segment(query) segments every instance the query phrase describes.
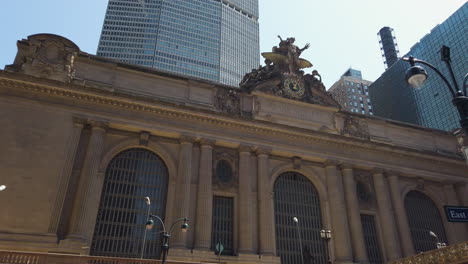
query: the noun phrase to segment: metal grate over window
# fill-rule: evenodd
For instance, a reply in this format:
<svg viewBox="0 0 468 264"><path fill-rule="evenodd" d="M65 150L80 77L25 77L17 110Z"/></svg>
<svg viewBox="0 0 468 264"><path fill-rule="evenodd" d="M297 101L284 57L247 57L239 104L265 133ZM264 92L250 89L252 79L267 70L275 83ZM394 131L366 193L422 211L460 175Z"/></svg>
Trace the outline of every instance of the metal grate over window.
<svg viewBox="0 0 468 264"><path fill-rule="evenodd" d="M212 230L211 249L218 253L219 248L221 244L224 249L221 254L224 255L234 255L233 240L233 215L234 203L233 198L217 196L213 196L213 213Z"/></svg>
<svg viewBox="0 0 468 264"><path fill-rule="evenodd" d="M327 259L324 242L320 237L320 230L323 230L319 195L313 184L304 176L295 172L287 172L279 176L275 182L274 187L274 200L275 220L276 242L277 252L281 259L281 264L323 263L327 263ZM301 235L302 253L301 252L297 226L293 220L293 216L298 218L299 231Z"/></svg>
<svg viewBox="0 0 468 264"><path fill-rule="evenodd" d="M437 242L436 238L429 235L429 232L432 231L436 234L441 242L447 243L447 241L444 226L438 209L432 200L423 193L416 191L410 191L405 198L405 207L408 218L411 234L416 253L432 250L437 248L436 244Z"/></svg>
<svg viewBox="0 0 468 264"><path fill-rule="evenodd" d="M135 148L121 152L112 159L107 168L99 208L91 250L91 255L122 257L140 257L148 209L144 199L147 195L151 200L151 213L160 216L164 219L168 181L168 171L163 161L155 154L147 150ZM161 228L159 223L155 221L155 226L152 230L147 232L144 258L158 258L160 254L160 240L159 232Z"/></svg>
<svg viewBox="0 0 468 264"><path fill-rule="evenodd" d="M366 248L369 261L370 264L383 264L382 258L381 249L379 245L378 237L376 229L375 221L375 217L373 215L369 215L361 214L361 220Z"/></svg>

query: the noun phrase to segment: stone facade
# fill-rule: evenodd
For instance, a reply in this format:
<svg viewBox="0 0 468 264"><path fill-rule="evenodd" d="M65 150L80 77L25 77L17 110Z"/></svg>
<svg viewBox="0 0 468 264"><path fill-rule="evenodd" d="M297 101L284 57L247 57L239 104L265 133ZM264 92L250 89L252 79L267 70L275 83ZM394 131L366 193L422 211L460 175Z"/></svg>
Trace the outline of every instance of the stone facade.
<svg viewBox="0 0 468 264"><path fill-rule="evenodd" d="M374 215L377 221L377 233L385 263L415 254L403 202L408 191L417 190L429 196L440 210L449 244L468 240L467 224L448 223L443 212L443 205L467 205L466 192L468 181L466 164L458 150L456 137L447 133L383 119L344 112L332 104L319 104L286 98L259 90L243 91L208 82L186 79L146 68L119 63L82 52L70 41L58 36L41 34L18 42L19 51L15 63L0 72L0 146L0 184L7 184L7 189L0 193L0 250L89 254L106 168L115 155L130 148L142 148L156 153L167 166L169 178L165 219L169 224L177 218L187 216L192 226L186 234L177 234L172 237L169 260L215 261L219 258L210 250L212 194L234 197L234 255L221 257L225 263L281 263L276 253L274 212L272 195L274 182L284 172L299 172L312 182L318 191L323 225L333 231L330 247L331 259L337 263L366 263L367 257L359 215L363 213ZM213 177L214 162L222 158L234 166L233 179L229 184L217 183ZM368 189L368 195L357 194L355 185L359 182ZM317 96L328 96L322 90Z"/></svg>

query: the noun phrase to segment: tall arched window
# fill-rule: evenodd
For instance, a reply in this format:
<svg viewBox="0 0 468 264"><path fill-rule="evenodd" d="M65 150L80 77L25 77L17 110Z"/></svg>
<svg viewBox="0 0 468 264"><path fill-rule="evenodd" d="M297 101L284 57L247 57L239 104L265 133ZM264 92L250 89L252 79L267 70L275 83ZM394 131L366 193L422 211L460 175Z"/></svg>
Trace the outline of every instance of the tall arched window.
<svg viewBox="0 0 468 264"><path fill-rule="evenodd" d="M408 218L412 239L416 252L417 253L436 249L436 245L437 241L435 237L429 235L430 231L434 232L438 237L441 242L447 242L444 226L438 209L434 203L429 197L422 193L417 191L410 191L405 198L405 207Z"/></svg>
<svg viewBox="0 0 468 264"><path fill-rule="evenodd" d="M280 175L276 180L274 184L274 201L275 219L276 241L277 252L281 259L281 264L323 263L326 263L326 253L324 243L320 237L320 230L323 230L319 195L314 185L304 176L295 172L287 172ZM301 236L302 252L302 256L301 253L298 230ZM292 217L298 217L298 228ZM300 259L303 258L304 262Z"/></svg>
<svg viewBox="0 0 468 264"><path fill-rule="evenodd" d="M145 226L147 219L148 207L145 202L145 197L151 197L151 213L164 218L168 181L168 171L166 165L156 154L144 149L135 148L121 152L112 159L107 168L99 208L91 250L91 255L123 257L140 257L142 249ZM155 220L155 226L152 230L147 232L146 239L144 258L159 258L161 240L159 236L160 224Z"/></svg>

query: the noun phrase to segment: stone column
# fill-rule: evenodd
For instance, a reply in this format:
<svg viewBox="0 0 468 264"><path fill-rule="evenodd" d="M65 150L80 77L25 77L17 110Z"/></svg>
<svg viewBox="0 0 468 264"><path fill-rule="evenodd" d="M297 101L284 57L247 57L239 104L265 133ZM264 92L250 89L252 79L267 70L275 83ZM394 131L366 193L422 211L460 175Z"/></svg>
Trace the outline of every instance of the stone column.
<svg viewBox="0 0 468 264"><path fill-rule="evenodd" d="M449 244L453 244L461 242L466 240L465 233L466 235L466 225L458 223L448 222L444 212L440 214L444 222L446 222L447 230L447 237ZM446 200L447 205L455 206L459 205L455 189L453 184L445 184L444 189Z"/></svg>
<svg viewBox="0 0 468 264"><path fill-rule="evenodd" d="M352 166L349 164L344 164L342 167L344 190L346 201L348 217L349 224L351 237L352 247L355 261L362 263L367 263L368 259L363 233L359 205L357 196L356 185L354 178Z"/></svg>
<svg viewBox="0 0 468 264"><path fill-rule="evenodd" d="M178 167L178 173L176 181L175 203L174 214L172 221L174 221L177 219L189 216L190 196L190 190L192 171L192 154L193 148L194 138L187 136L182 136L180 139L180 145ZM177 247L186 247L186 234L175 229L172 235L171 242L172 246ZM166 223L169 227L172 223Z"/></svg>
<svg viewBox="0 0 468 264"><path fill-rule="evenodd" d="M456 185L455 184L455 189L459 203L462 206L468 206L468 183L460 183ZM468 237L468 228L465 224L466 228L465 227L466 231L465 236Z"/></svg>
<svg viewBox="0 0 468 264"><path fill-rule="evenodd" d="M275 255L275 240L274 233L275 235L274 218L273 205L271 185L269 180L268 163L268 156L270 151L266 149L257 149L258 163L257 167L258 175L258 210L259 214L258 218L259 222L258 224L259 230L259 253L262 255Z"/></svg>
<svg viewBox="0 0 468 264"><path fill-rule="evenodd" d="M209 250L210 248L212 221L212 200L213 196L212 189L212 158L214 141L210 140L203 140L200 142L201 148L200 162L199 169L199 176L197 200L196 224L195 229L195 248L205 250Z"/></svg>
<svg viewBox="0 0 468 264"><path fill-rule="evenodd" d="M387 255L388 261L392 261L401 258L401 256L397 236L397 232L394 221L394 217L392 211L392 206L390 201L390 197L383 173L383 170L376 169L373 174L374 185L377 201L379 216L380 221L383 235L384 247L386 251Z"/></svg>
<svg viewBox="0 0 468 264"><path fill-rule="evenodd" d="M91 122L91 133L79 182L71 221L72 221L69 238L75 238L82 239L86 242L91 243L97 212L99 205L100 191L101 184L98 183L104 179L98 179L98 172L103 150L106 128L106 124L101 122Z"/></svg>
<svg viewBox="0 0 468 264"><path fill-rule="evenodd" d="M325 166L327 181L327 189L330 208L330 212L332 228L331 227L333 244L335 249L335 257L336 263L351 263L353 260L349 230L346 207L343 192L342 178L337 171L337 162L327 162Z"/></svg>
<svg viewBox="0 0 468 264"><path fill-rule="evenodd" d="M49 233L55 233L59 236L58 232L59 226L63 219L68 218L64 214L66 210L64 210L65 204L66 203L65 198L67 193L68 193L72 171L75 160L76 155L83 128L87 121L84 119L73 117L73 127L70 135L67 142L68 144L68 148L65 154L65 160L61 176L60 183L58 187L58 191L53 211L52 212L51 221L49 225ZM69 218L69 212L68 215Z"/></svg>
<svg viewBox="0 0 468 264"><path fill-rule="evenodd" d="M399 178L397 174L393 172L389 172L388 180L389 184L391 198L395 213L396 220L400 241L400 242L404 257L408 257L414 255L415 252L411 236L408 220L401 193L400 188L399 182Z"/></svg>
<svg viewBox="0 0 468 264"><path fill-rule="evenodd" d="M253 253L253 240L252 233L253 235L252 213L253 215L251 199L252 189L251 164L250 166L251 158L251 148L248 146L240 146L239 149L239 217L239 253Z"/></svg>
<svg viewBox="0 0 468 264"><path fill-rule="evenodd" d="M464 206L468 206L468 183L461 183L456 185L455 184L455 188L460 205Z"/></svg>

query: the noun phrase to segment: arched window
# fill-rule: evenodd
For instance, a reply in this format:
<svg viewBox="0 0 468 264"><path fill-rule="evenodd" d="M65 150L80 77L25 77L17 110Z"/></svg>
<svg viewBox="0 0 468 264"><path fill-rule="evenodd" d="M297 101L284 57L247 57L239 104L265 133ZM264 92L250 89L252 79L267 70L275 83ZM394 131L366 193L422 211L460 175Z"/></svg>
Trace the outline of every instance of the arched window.
<svg viewBox="0 0 468 264"><path fill-rule="evenodd" d="M166 165L156 154L144 149L134 148L121 152L112 159L107 168L99 208L91 250L91 255L123 257L140 257L142 249L145 226L147 219L148 207L145 202L145 197L149 197L151 201L151 213L164 218L168 181L168 171ZM153 230L147 232L146 239L144 258L155 258L159 257L161 247L159 233L161 226L156 220Z"/></svg>
<svg viewBox="0 0 468 264"><path fill-rule="evenodd" d="M447 241L444 226L438 209L434 203L429 197L422 193L417 191L410 191L405 198L405 207L408 218L412 239L416 252L417 253L436 249L437 239L429 234L430 231L434 232L438 237L440 241L446 243Z"/></svg>
<svg viewBox="0 0 468 264"><path fill-rule="evenodd" d="M275 219L276 241L277 252L281 259L281 264L323 263L326 263L326 253L324 243L320 237L320 230L323 230L319 195L314 185L304 176L295 172L287 172L280 175L276 180L274 184L274 201ZM298 218L299 229L293 220L294 216ZM298 230L301 237L302 255L300 247ZM303 258L304 262L300 259Z"/></svg>

